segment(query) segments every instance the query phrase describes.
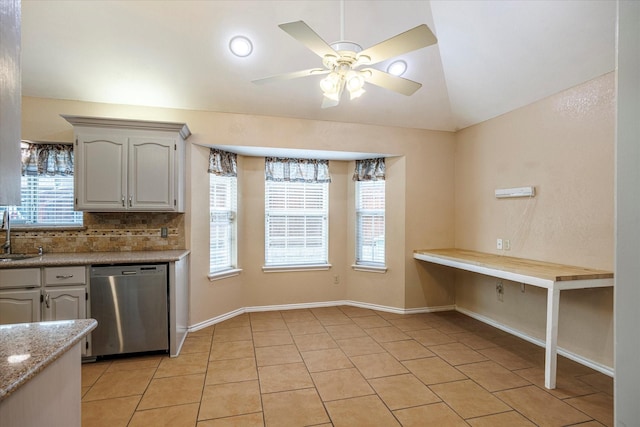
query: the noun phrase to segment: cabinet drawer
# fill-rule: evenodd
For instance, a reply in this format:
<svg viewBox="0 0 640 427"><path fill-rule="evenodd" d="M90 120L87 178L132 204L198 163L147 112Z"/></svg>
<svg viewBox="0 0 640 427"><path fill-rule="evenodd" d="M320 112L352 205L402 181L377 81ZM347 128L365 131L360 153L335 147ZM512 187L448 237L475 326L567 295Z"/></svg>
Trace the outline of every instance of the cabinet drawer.
<svg viewBox="0 0 640 427"><path fill-rule="evenodd" d="M71 284L86 284L86 266L73 266L71 267L49 267L44 269L44 274L45 286L57 286Z"/></svg>
<svg viewBox="0 0 640 427"><path fill-rule="evenodd" d="M0 269L0 288L16 288L39 287L41 282L40 268L25 268L21 269Z"/></svg>

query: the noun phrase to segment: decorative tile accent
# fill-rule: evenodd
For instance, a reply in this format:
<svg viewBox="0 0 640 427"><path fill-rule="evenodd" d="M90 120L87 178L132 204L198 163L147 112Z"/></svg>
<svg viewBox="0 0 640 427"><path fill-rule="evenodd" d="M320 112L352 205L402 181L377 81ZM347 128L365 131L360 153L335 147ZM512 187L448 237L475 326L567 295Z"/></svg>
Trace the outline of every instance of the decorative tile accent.
<svg viewBox="0 0 640 427"><path fill-rule="evenodd" d="M47 229L35 228L13 228L11 233L12 241L12 250L16 253L36 253L41 245L46 253L100 252L119 252L186 249L185 237L184 214L176 213L151 213L145 212L131 213L127 212L101 213L94 213L84 212L84 228L51 228ZM166 238L161 237L161 228L167 228L168 234Z"/></svg>

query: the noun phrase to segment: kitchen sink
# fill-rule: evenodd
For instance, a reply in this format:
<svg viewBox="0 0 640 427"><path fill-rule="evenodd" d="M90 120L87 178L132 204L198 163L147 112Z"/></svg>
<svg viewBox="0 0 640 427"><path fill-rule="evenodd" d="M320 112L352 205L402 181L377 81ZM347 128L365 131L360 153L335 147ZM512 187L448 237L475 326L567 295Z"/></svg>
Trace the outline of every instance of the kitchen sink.
<svg viewBox="0 0 640 427"><path fill-rule="evenodd" d="M0 262L5 262L12 261L21 260L38 257L41 255L35 254L0 254Z"/></svg>

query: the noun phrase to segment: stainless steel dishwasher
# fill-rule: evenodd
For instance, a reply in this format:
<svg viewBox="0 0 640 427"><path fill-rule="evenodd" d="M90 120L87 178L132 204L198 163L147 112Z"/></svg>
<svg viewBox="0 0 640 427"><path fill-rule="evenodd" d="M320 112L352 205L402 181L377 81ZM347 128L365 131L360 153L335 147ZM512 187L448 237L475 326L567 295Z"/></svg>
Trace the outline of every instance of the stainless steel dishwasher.
<svg viewBox="0 0 640 427"><path fill-rule="evenodd" d="M99 356L165 350L169 350L168 311L168 276L166 264L147 265L92 266L90 274L90 303L91 317L97 320L98 324L92 333L91 356Z"/></svg>

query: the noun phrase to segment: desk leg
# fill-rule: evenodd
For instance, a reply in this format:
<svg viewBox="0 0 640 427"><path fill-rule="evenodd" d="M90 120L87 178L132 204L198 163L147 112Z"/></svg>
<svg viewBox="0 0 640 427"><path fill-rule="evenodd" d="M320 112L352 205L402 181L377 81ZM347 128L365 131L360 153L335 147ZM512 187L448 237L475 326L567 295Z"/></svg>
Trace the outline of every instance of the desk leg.
<svg viewBox="0 0 640 427"><path fill-rule="evenodd" d="M555 389L556 385L557 357L558 318L559 316L559 301L560 291L549 287L547 297L547 309L546 332L545 359L545 387L549 389Z"/></svg>

